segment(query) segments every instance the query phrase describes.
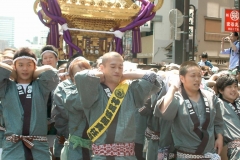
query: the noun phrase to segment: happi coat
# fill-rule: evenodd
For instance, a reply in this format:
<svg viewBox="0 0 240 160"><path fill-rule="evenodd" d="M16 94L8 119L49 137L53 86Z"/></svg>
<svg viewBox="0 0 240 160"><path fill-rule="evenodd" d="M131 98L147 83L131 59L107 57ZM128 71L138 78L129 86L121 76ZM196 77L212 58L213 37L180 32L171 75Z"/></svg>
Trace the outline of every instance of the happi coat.
<svg viewBox="0 0 240 160"><path fill-rule="evenodd" d="M177 91L174 96L172 101L163 115L160 111L159 106L163 101L164 97L157 102L155 109L154 114L166 120L173 120L172 127L172 134L175 148L180 151L186 152L194 154L201 142L200 138L197 135L193 130L194 129L194 125L191 118L188 110L187 105L181 93ZM210 92L205 90L200 90L207 98L210 108L210 121L207 130L209 137L208 141L203 153L204 154L208 152L215 153L214 146L215 142L216 134L223 134L223 118L221 114L221 108L223 104L214 94ZM201 125L201 127L205 119L205 111L204 102L202 96L197 103L202 105L198 105L192 102Z"/></svg>
<svg viewBox="0 0 240 160"><path fill-rule="evenodd" d="M155 73L151 73L152 82L148 79L140 79L132 81L129 85L129 87L124 99L118 112L118 119L116 128L115 135L110 135L115 137L113 143L131 143L135 141L136 134L135 121L135 115L136 107L139 108L143 106L145 101L154 93L158 92L160 90L159 85L160 84L156 81L156 77ZM86 115L89 125L90 126L102 115L106 107L108 100L107 94L105 92L100 82L100 78L96 77L89 71L78 72L75 76L75 80L79 95L81 99L81 103L84 108L84 111ZM97 145L106 144L106 140L108 137L108 128L94 143ZM126 156L124 157L115 157L115 160L136 160L135 156ZM106 156L95 156L91 159L96 160L106 160Z"/></svg>
<svg viewBox="0 0 240 160"><path fill-rule="evenodd" d="M63 88L65 88L67 86L73 85L70 79L67 79L59 83L54 92L53 99L54 99L53 103L53 107L52 112L55 124L54 125L57 131L57 136L64 136L65 139L67 139L69 134L68 127L68 113L66 109L64 108L64 104L65 94L58 94L60 93L64 93ZM59 139L56 137L54 141L53 150L54 156L56 157L60 157L61 153L61 151L64 145L59 143Z"/></svg>
<svg viewBox="0 0 240 160"><path fill-rule="evenodd" d="M68 160L83 160L87 160L86 158L84 159L83 154L83 149L85 153L86 151L87 153L89 158L89 152L85 150L79 144L78 142L74 143L70 140L71 136L77 136L83 138L86 135L86 130L88 127L87 120L80 102L81 102L75 83L74 85L71 80L68 80L69 84L63 87L61 83L65 82L64 81L59 84L61 85L57 87L54 94L55 99L59 99L60 98L60 96L63 101L63 106L68 116L68 125L69 137L68 156ZM85 134L84 136L84 132L85 130Z"/></svg>
<svg viewBox="0 0 240 160"><path fill-rule="evenodd" d="M47 136L47 102L49 94L57 85L59 80L57 75L57 71L53 70L49 70L40 74L38 79L32 81L32 101L30 123L29 135L42 136ZM24 114L23 108L19 98L16 82L12 81L9 78L12 71L0 67L0 99L2 106L2 112L6 130L5 136L10 136L13 134L22 135ZM15 143L8 141L7 142L5 137L3 141L3 146L2 159L7 160L25 160L25 155L22 141ZM50 155L48 143L46 142L33 141L34 145L31 151L34 159L38 160L51 160Z"/></svg>
<svg viewBox="0 0 240 160"><path fill-rule="evenodd" d="M240 140L240 100L239 98L235 100L236 108L228 102L223 100L224 106L222 109L222 113L224 121L224 141L226 144L234 140ZM228 149L228 153L227 155L230 160L239 159L240 159L240 148L238 147L234 147L236 148L230 148Z"/></svg>

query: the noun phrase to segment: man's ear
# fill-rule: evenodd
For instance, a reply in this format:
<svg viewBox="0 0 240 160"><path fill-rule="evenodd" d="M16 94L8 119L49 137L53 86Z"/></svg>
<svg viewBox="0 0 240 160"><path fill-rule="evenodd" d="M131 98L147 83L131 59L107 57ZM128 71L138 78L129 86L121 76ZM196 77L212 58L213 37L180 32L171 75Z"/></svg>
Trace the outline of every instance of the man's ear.
<svg viewBox="0 0 240 160"><path fill-rule="evenodd" d="M99 71L103 71L104 67L103 63L102 65L101 63L99 66Z"/></svg>
<svg viewBox="0 0 240 160"><path fill-rule="evenodd" d="M181 75L179 75L179 77L182 84L185 80L185 77Z"/></svg>
<svg viewBox="0 0 240 160"><path fill-rule="evenodd" d="M13 70L17 71L16 70L16 64L13 64L12 66Z"/></svg>
<svg viewBox="0 0 240 160"><path fill-rule="evenodd" d="M218 92L222 94L223 92L224 91L219 89Z"/></svg>
<svg viewBox="0 0 240 160"><path fill-rule="evenodd" d="M38 69L37 68L37 65L34 65L34 70Z"/></svg>

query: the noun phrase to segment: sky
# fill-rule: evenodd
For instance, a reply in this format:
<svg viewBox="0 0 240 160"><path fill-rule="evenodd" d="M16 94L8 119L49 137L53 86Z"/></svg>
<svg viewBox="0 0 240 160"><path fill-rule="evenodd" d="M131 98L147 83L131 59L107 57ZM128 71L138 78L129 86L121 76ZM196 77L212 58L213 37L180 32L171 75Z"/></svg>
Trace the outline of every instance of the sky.
<svg viewBox="0 0 240 160"><path fill-rule="evenodd" d="M35 1L33 0L0 0L0 16L13 17L15 18L15 47L21 47L26 46L26 41L27 39L31 41L32 41L33 37L39 35L40 30L44 30L49 29L43 25L36 14L35 13L33 9L33 6Z"/></svg>

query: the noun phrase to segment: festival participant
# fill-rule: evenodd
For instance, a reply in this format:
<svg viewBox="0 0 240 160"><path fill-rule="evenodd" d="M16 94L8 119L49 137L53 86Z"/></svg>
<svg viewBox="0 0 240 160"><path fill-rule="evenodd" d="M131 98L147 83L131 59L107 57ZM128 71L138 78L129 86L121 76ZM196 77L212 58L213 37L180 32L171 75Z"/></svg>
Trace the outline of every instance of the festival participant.
<svg viewBox="0 0 240 160"><path fill-rule="evenodd" d="M179 72L180 82L176 77L174 81L172 81L169 89L165 96L157 102L155 109L155 115L167 120L173 120L172 127L172 134L175 148L177 149L177 159L181 160L184 159L196 159L213 158L220 159L219 155L221 152L223 144L223 119L221 113L222 102L211 92L204 90L200 89L201 79L201 70L198 65L194 62L188 61L181 64ZM181 89L179 92L179 88Z"/></svg>
<svg viewBox="0 0 240 160"><path fill-rule="evenodd" d="M235 77L228 75L222 75L217 79L216 84L217 89L219 94L219 98L223 100L224 106L222 109L222 113L224 121L224 142L229 145L228 146L228 151L227 155L229 160L235 160L240 159L240 107L240 102L238 90L238 81Z"/></svg>
<svg viewBox="0 0 240 160"><path fill-rule="evenodd" d="M3 145L2 159L6 160L21 159L39 159L50 160L50 155L46 137L47 133L47 123L42 119L47 118L47 107L46 105L49 92L57 86L59 79L55 70L50 66L44 66L36 69L36 63L37 63L35 54L28 48L22 48L15 53L13 60L14 68L8 65L0 62L0 98L2 106L3 118L6 130ZM11 73L17 72L16 73L15 81L9 80Z"/></svg>
<svg viewBox="0 0 240 160"><path fill-rule="evenodd" d="M137 159L138 160L145 160L146 158L146 152L144 148L145 142L145 131L147 127L147 115L150 114L151 114L151 109L149 112L148 108L145 108L150 105L151 105L151 98L149 98L145 103L143 107L139 108L136 108L135 115L135 123L136 133L136 137L134 143L135 141L135 155ZM142 116L142 114L143 112L144 116Z"/></svg>
<svg viewBox="0 0 240 160"><path fill-rule="evenodd" d="M54 126L55 122L54 121L54 115L52 114L53 104L53 94L55 87L49 94L49 98L47 104L47 111L48 129L48 136L47 136L51 153L53 153L53 148L54 140L56 137L57 132L55 127ZM51 65L53 68L57 68L58 58L58 52L56 48L54 46L50 45L45 45L41 50L42 65ZM53 160L55 160L56 159L54 155L55 154L51 154L53 155Z"/></svg>
<svg viewBox="0 0 240 160"><path fill-rule="evenodd" d="M93 143L92 148L93 156L92 160L105 160L111 159L120 160L122 159L135 160L134 146L135 132L135 115L136 107L141 108L144 104L144 103L150 95L159 91L159 84L156 80L156 75L154 72L141 70L128 72L123 73L123 59L121 55L115 52L110 52L103 55L102 62L99 67L100 71L94 70L89 70L78 72L75 76L75 81L84 111L90 126L87 132L89 137ZM130 79L135 80L130 83L123 80Z"/></svg>
<svg viewBox="0 0 240 160"><path fill-rule="evenodd" d="M158 71L158 75L157 79L162 87L161 86L162 89L157 93L152 95L151 98L151 105L147 106L140 112L142 115L146 115L146 110L150 110L150 114L148 114L148 126L145 132L145 134L148 140L147 150L147 154L146 155L147 159L159 160L170 159L174 158L174 151L175 151L174 147L171 133L171 129L172 121L168 121L158 117L154 116L153 111L154 113L154 107L158 99L162 98L166 93L167 91L166 86L170 85L166 82L171 80L172 79L170 78L175 79L174 75L178 68L172 68L166 67L168 68L166 72Z"/></svg>
<svg viewBox="0 0 240 160"><path fill-rule="evenodd" d="M68 129L68 114L64 107L64 97L60 95L56 94L56 92L63 92L63 89L61 88L66 88L67 86L71 86L73 85L71 80L69 78L68 73L67 71L72 60L81 55L76 53L71 57L68 60L65 72L66 73L62 73L64 76L64 77L68 77L67 79L63 81L57 86L56 90L57 90L54 95L54 98L52 112L52 116L54 120L54 127L55 127L57 131L57 135L54 140L53 149L53 153L55 157L56 160L59 160L61 155L61 151L64 146L64 143L66 139L68 139L69 132ZM60 73L58 73L58 76L60 77L62 76L59 76ZM61 67L60 65L59 69Z"/></svg>
<svg viewBox="0 0 240 160"><path fill-rule="evenodd" d="M11 49L5 49L0 55L0 62L7 64L11 66L13 63L13 59L12 61L14 54L15 51ZM2 107L1 102L0 100L0 160L3 158L1 158L2 152L2 142L4 138L5 127L3 119L2 111ZM10 79L13 79L13 77L10 77ZM2 56L2 60L1 58ZM14 76L15 78L15 75Z"/></svg>
<svg viewBox="0 0 240 160"><path fill-rule="evenodd" d="M41 49L41 53L42 63L44 65L50 65L54 68L57 68L58 57L58 53L57 49L53 46L51 45L47 45L45 46Z"/></svg>
<svg viewBox="0 0 240 160"><path fill-rule="evenodd" d="M89 63L85 58L81 57L76 57L70 64L68 70L70 79L69 81L71 84L63 88L61 83L60 83L55 92L55 98L59 99L60 96L63 101L63 105L68 115L68 126L69 134L68 143L69 143L67 147L68 151L66 155L61 155L61 157L67 157L64 159L71 160L90 160L90 154L89 150L91 147L91 142L88 137L86 132L88 128L88 123L81 104L81 100L79 97L74 78L75 73L86 69L90 69L91 67ZM62 152L62 154L65 154L66 152Z"/></svg>

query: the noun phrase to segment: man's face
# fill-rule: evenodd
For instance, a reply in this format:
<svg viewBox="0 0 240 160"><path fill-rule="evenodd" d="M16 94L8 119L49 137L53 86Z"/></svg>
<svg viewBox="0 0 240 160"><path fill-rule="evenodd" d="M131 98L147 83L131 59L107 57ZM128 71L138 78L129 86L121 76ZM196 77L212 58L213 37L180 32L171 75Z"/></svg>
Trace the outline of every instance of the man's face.
<svg viewBox="0 0 240 160"><path fill-rule="evenodd" d="M236 41L238 37L234 36L234 33L231 33L230 36L229 36L231 41L234 42Z"/></svg>
<svg viewBox="0 0 240 160"><path fill-rule="evenodd" d="M15 62L15 68L17 75L17 79L18 83L22 83L23 81L23 83L28 82L30 83L32 81L33 75L34 72L36 68L35 64L32 60L28 59L27 59L23 58L25 59L20 59Z"/></svg>
<svg viewBox="0 0 240 160"><path fill-rule="evenodd" d="M185 89L188 90L193 91L197 91L199 90L202 78L202 73L200 68L195 66L193 67L188 68L187 72L185 76L180 75L180 79L183 84Z"/></svg>
<svg viewBox="0 0 240 160"><path fill-rule="evenodd" d="M233 85L229 85L225 87L223 91L219 91L222 95L224 99L230 102L236 101L234 100L237 99L239 95L238 92L238 85L235 83L231 84Z"/></svg>
<svg viewBox="0 0 240 160"><path fill-rule="evenodd" d="M114 57L109 58L105 64L101 64L100 67L100 69L103 73L105 77L105 80L112 83L117 84L119 83L122 77L123 73L123 61L122 57L116 57L112 56Z"/></svg>
<svg viewBox="0 0 240 160"><path fill-rule="evenodd" d="M58 60L58 59L54 54L50 52L47 52L43 54L42 59L42 64L45 65L50 65L54 68L56 68Z"/></svg>

